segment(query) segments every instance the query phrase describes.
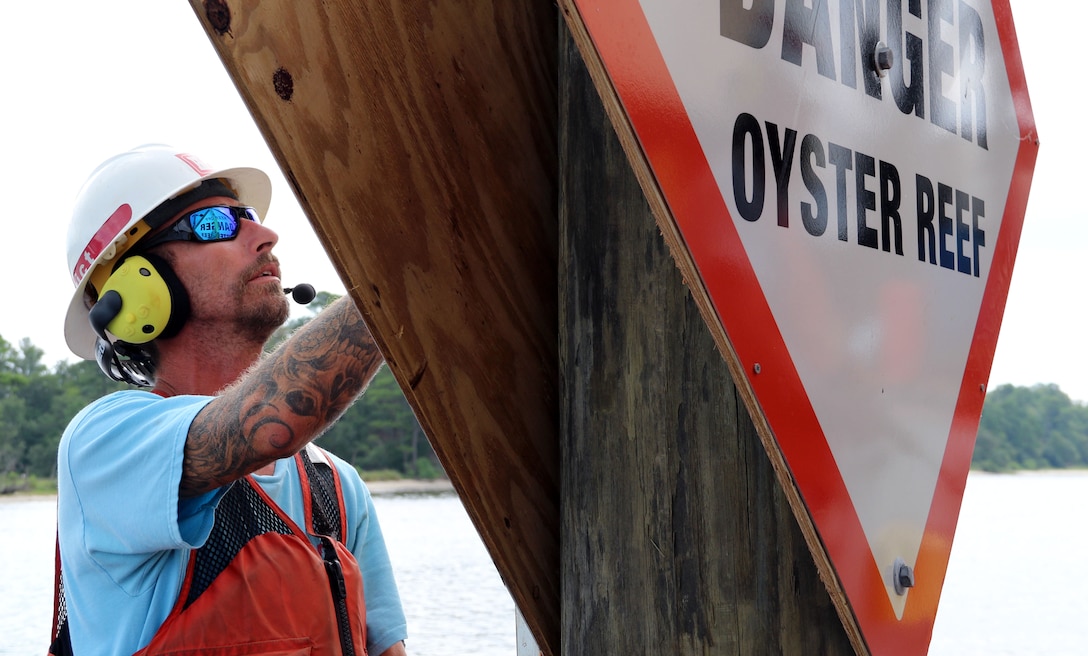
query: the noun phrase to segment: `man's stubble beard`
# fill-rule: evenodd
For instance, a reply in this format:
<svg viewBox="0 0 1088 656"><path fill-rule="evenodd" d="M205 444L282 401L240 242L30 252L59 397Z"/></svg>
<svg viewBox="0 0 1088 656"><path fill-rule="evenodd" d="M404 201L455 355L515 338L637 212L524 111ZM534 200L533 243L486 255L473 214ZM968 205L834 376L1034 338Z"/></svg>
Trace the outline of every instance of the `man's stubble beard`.
<svg viewBox="0 0 1088 656"><path fill-rule="evenodd" d="M244 335L255 341L263 343L280 327L286 322L290 315L290 309L286 296L276 290L271 290L269 294L260 298L248 309L236 318L236 328L240 334Z"/></svg>

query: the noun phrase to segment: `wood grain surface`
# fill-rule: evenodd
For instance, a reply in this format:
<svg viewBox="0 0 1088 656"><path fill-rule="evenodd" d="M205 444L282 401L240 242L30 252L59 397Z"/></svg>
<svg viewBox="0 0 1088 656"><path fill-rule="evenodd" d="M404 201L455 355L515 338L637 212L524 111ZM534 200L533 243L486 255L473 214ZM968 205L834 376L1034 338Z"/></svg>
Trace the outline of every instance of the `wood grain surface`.
<svg viewBox="0 0 1088 656"><path fill-rule="evenodd" d="M556 223L556 7L548 2L325 1L189 0L354 300L358 305L515 600L545 653L557 653L559 634Z"/></svg>

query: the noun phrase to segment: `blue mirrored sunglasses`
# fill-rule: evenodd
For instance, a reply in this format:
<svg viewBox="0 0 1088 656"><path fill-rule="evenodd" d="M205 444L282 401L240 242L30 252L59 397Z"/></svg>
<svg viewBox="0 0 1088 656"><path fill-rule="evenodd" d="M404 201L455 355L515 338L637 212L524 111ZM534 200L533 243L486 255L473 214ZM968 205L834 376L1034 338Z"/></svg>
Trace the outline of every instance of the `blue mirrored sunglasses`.
<svg viewBox="0 0 1088 656"><path fill-rule="evenodd" d="M235 239L239 231L240 221L245 220L259 222L258 213L251 207L218 205L197 209L181 217L171 226L140 244L141 250L172 241L215 242Z"/></svg>

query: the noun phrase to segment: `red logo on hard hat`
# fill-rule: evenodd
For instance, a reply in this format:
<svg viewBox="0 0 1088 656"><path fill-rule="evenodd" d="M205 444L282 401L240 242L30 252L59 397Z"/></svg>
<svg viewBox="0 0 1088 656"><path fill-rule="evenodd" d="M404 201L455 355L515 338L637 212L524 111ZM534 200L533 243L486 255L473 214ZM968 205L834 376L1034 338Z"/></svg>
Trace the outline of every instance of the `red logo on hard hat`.
<svg viewBox="0 0 1088 656"><path fill-rule="evenodd" d="M208 168L196 157L188 154L178 153L176 157L191 167L196 173L202 177L212 173L212 169Z"/></svg>
<svg viewBox="0 0 1088 656"><path fill-rule="evenodd" d="M110 245L115 237L119 236L132 216L132 208L127 204L123 204L116 209L89 241L75 265L73 272L73 278L76 285L86 276L94 262L106 247Z"/></svg>

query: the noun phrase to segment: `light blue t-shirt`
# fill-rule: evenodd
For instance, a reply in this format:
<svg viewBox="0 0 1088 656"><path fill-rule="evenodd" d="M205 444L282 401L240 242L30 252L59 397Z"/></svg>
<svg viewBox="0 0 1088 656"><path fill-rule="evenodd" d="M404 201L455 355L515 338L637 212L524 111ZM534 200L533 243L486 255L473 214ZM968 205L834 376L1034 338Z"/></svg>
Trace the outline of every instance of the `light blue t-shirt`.
<svg viewBox="0 0 1088 656"><path fill-rule="evenodd" d="M127 656L147 645L178 600L191 550L202 546L211 532L216 506L226 488L193 498L178 497L186 437L191 422L212 397L182 396L164 398L146 391L126 390L101 398L80 412L65 430L58 453L58 525L70 631L75 652L81 656ZM369 492L351 465L332 456L342 481L348 526L345 543L358 560L364 580L369 652L376 655L406 637L406 624L387 551ZM305 526L301 489L293 457L277 461L272 476L255 476L258 483L298 526Z"/></svg>

